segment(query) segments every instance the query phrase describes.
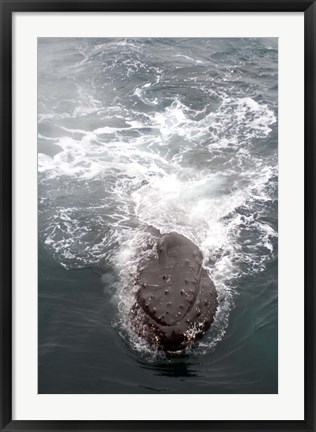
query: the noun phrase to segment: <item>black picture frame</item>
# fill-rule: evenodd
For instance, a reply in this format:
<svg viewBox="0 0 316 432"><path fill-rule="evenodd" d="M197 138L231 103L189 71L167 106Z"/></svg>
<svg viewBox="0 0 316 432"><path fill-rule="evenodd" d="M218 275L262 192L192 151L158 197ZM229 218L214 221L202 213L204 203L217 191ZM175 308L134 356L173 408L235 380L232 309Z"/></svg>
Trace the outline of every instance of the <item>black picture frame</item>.
<svg viewBox="0 0 316 432"><path fill-rule="evenodd" d="M315 230L315 137L315 92L316 8L315 1L305 0L217 0L180 0L151 0L146 1L99 0L89 1L83 0L69 1L57 0L53 1L41 0L0 0L1 26L1 90L0 94L1 106L0 126L1 134L0 159L1 163L0 199L1 217L1 247L0 272L1 276L0 299L1 315L0 348L0 395L1 411L0 423L2 431L72 431L76 430L133 431L224 431L316 431L315 412L315 391L316 387L315 354L315 272L314 268ZM304 137L305 195L304 199L305 222L304 232L305 238L305 279L304 283L305 295L305 419L301 421L54 421L12 421L12 215L12 26L12 13L17 12L96 12L98 11L129 12L287 12L304 12L305 49L304 56L305 80L305 130Z"/></svg>

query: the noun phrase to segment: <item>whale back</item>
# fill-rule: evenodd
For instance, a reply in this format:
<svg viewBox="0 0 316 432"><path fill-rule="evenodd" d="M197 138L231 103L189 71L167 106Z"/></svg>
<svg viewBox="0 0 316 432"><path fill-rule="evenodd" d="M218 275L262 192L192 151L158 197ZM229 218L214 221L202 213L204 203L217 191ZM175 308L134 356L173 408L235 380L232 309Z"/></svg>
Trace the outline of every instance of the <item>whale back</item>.
<svg viewBox="0 0 316 432"><path fill-rule="evenodd" d="M170 233L161 238L157 245L157 251L158 259L151 262L144 269L140 271L138 283L140 287L137 293L137 300L147 314L157 322L163 325L171 326L182 320L187 314L194 304L199 291L202 272L202 255L197 246L184 236L176 233Z"/></svg>
<svg viewBox="0 0 316 432"><path fill-rule="evenodd" d="M203 257L201 251L192 241L177 233L172 232L162 236L157 245L157 254L152 255L144 261L142 267L138 269L136 300L131 309L131 318L136 332L151 344L168 352L176 352L183 349L196 339L202 336L213 322L218 303L216 289L206 270L203 266Z"/></svg>

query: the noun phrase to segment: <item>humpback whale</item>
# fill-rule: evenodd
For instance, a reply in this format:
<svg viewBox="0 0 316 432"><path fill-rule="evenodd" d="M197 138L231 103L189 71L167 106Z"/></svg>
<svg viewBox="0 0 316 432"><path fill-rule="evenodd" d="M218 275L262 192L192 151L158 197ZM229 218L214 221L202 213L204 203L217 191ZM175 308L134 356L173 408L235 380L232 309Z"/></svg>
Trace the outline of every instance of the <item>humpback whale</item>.
<svg viewBox="0 0 316 432"><path fill-rule="evenodd" d="M203 265L203 255L199 248L188 238L175 232L171 232L162 236L157 243L157 253L144 261L140 268L135 282L136 286L135 301L131 309L131 318L132 324L137 334L146 340L152 345L167 352L181 351L195 340L203 335L213 322L217 307L217 293L214 285Z"/></svg>

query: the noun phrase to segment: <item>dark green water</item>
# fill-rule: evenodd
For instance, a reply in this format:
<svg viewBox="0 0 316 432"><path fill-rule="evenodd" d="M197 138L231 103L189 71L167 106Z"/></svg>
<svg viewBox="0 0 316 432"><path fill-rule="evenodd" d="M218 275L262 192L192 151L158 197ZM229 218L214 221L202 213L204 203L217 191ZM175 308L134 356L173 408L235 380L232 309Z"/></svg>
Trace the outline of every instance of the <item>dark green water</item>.
<svg viewBox="0 0 316 432"><path fill-rule="evenodd" d="M39 167L38 176L39 214L39 348L39 393L277 393L278 389L277 198L277 40L269 39L40 39L38 45L38 133ZM128 312L133 300L133 279L137 264L151 239L149 225L163 232L175 230L192 239L203 251L206 267L218 290L219 306L215 322L205 336L182 355L172 358L153 351L133 333L128 321Z"/></svg>
<svg viewBox="0 0 316 432"><path fill-rule="evenodd" d="M266 286L268 280L270 291L275 291L276 280L273 275L276 271L276 263L271 264L268 269L255 280L245 278L240 286L240 294L231 313L226 335L213 352L204 355L184 356L177 359L148 362L131 350L111 324L116 314L116 309L109 296L105 294L103 284L98 273L90 269L65 271L49 260L44 251L40 249L43 259L41 260L39 306L39 393L157 393L162 392L181 393L277 393L277 346L276 293L272 296ZM266 288L258 295L258 288ZM253 306L256 298L257 307Z"/></svg>

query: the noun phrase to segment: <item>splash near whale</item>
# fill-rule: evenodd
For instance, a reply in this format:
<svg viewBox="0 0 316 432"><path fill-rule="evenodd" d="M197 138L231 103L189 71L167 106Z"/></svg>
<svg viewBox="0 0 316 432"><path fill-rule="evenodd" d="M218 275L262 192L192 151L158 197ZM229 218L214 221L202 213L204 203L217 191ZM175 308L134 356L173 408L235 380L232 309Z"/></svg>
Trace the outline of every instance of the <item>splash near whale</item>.
<svg viewBox="0 0 316 432"><path fill-rule="evenodd" d="M186 237L175 232L171 232L162 236L157 243L157 254L143 262L136 279L137 290L135 297L135 302L131 310L131 317L132 323L137 333L152 345L167 352L173 352L182 350L204 334L213 322L217 307L217 293L214 285L203 265L203 254L196 245Z"/></svg>

